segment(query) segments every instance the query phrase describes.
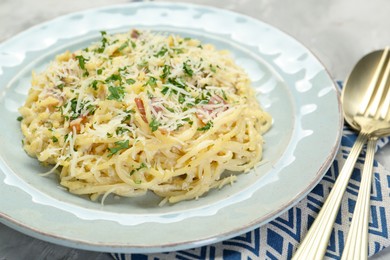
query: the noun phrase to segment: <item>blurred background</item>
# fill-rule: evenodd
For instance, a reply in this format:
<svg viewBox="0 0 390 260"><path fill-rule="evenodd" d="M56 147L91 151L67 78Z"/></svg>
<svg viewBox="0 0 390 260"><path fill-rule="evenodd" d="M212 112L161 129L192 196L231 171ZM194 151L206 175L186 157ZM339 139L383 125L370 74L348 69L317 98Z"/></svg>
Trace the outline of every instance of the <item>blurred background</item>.
<svg viewBox="0 0 390 260"><path fill-rule="evenodd" d="M189 0L176 1L169 2L185 2L213 6L245 14L268 23L293 36L316 54L328 69L333 77L338 80L344 80L353 65L362 55L375 49L382 48L390 43L390 17L389 13L390 7L390 1L386 0L330 0L324 1L302 0L298 1L290 0ZM71 0L65 1L43 0L36 1L26 0L0 0L0 42L32 26L69 13L107 5L122 4L140 1L122 0Z"/></svg>

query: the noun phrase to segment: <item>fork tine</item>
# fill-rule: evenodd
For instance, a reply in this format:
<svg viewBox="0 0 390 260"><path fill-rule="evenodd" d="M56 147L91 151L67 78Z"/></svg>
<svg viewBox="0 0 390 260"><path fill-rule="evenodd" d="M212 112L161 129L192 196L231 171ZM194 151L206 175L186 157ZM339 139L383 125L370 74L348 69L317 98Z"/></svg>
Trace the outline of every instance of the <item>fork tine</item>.
<svg viewBox="0 0 390 260"><path fill-rule="evenodd" d="M385 69L387 62L389 54L389 47L386 47L384 50L379 63L375 71L369 86L360 105L359 109L358 114L363 115L367 113L370 113L373 109L374 111L373 115L376 113L379 103L373 103L378 96L381 98L382 94L381 92L379 96L378 94L378 82L380 87L380 82L382 82L381 77L382 79L382 75L386 75L387 74L383 74L383 70ZM377 94L374 93L376 92Z"/></svg>
<svg viewBox="0 0 390 260"><path fill-rule="evenodd" d="M385 70L381 78L376 92L374 98L369 107L368 111L366 112L368 116L371 116L376 118L377 119L383 119L386 117L389 105L388 96L388 84L390 73L390 62L388 59L387 62Z"/></svg>
<svg viewBox="0 0 390 260"><path fill-rule="evenodd" d="M390 116L390 82L388 81L386 85L386 91L383 96L383 100L380 107L379 111L375 117L375 119L380 119L388 121ZM390 70L389 73L390 75ZM389 63L390 65L390 62Z"/></svg>

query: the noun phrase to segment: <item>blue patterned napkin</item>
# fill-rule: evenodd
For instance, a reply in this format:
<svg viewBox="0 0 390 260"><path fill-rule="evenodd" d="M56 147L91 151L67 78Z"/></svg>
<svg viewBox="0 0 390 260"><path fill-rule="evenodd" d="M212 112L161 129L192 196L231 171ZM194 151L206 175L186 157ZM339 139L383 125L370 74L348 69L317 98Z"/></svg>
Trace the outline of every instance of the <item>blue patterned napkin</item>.
<svg viewBox="0 0 390 260"><path fill-rule="evenodd" d="M345 126L340 148L332 165L318 185L299 203L279 217L267 224L245 234L214 244L193 249L174 252L154 254L113 254L114 259L120 260L152 260L179 259L183 260L218 259L234 260L245 259L290 259L316 217L325 199L328 195L348 155L353 144L357 137L356 133ZM390 172L383 168L378 162L374 160L374 174L371 197L371 208L369 224L369 256L377 253L390 245ZM351 222L359 188L364 161L365 147L359 157L342 202L330 239L326 255L327 259L340 259L349 228ZM390 138L383 138L378 143L378 149L387 144Z"/></svg>
<svg viewBox="0 0 390 260"><path fill-rule="evenodd" d="M302 201L279 217L267 224L250 232L219 243L183 251L155 254L113 254L114 259L129 260L195 259L224 259L228 260L245 259L290 259L318 213L325 199L331 190L340 170L343 165L356 138L356 133L345 127L339 151L333 163L320 183ZM371 214L369 224L369 256L373 255L390 245L390 172L384 169L379 163L374 161L374 174L371 198ZM342 202L341 209L337 217L327 250L326 257L330 259L340 259L351 220L357 196L363 168L365 151L363 151L357 162ZM379 141L378 148L383 146L390 140L386 138Z"/></svg>

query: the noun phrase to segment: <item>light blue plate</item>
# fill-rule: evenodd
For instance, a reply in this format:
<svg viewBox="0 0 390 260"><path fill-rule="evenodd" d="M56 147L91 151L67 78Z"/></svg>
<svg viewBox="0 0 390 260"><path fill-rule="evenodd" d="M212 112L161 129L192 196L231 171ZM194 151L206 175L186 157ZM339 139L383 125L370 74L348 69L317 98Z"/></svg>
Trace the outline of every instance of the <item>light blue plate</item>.
<svg viewBox="0 0 390 260"><path fill-rule="evenodd" d="M291 37L263 22L232 12L197 5L161 3L139 3L109 7L68 15L34 27L1 44L0 49L0 192L0 221L16 229L41 239L68 246L90 250L124 252L157 252L184 249L212 243L238 235L268 222L290 208L306 195L320 180L334 158L341 137L342 119L339 97L335 85L322 65L307 49ZM46 171L35 159L28 157L21 147L22 136L19 126L17 109L23 104L30 86L31 70L42 71L56 55L67 50L74 50L88 46L91 42L99 40L101 30L109 33L126 32L133 28L172 33L196 38L231 52L236 62L246 69L260 95L259 100L274 119L273 127L265 136L266 141L262 165L249 173L240 175L237 182L220 190L211 191L208 195L197 200L158 207L158 198L152 194L136 199L108 199L104 205L69 193L59 186L56 176L42 177L37 174Z"/></svg>

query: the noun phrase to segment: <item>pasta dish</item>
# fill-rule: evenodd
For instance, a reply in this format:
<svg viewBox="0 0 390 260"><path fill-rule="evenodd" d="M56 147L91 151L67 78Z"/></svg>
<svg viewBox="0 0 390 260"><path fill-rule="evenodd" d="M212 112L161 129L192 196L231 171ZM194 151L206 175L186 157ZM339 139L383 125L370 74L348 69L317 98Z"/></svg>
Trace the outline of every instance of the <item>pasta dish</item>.
<svg viewBox="0 0 390 260"><path fill-rule="evenodd" d="M58 55L43 72L33 73L31 87L24 105L19 109L24 148L27 153L46 165L54 165L50 173L58 171L60 184L74 194L87 195L93 200L113 194L129 197L144 195L149 190L162 198L162 203L175 203L183 200L196 199L214 188L220 188L235 181L237 173L249 171L261 161L263 148L263 134L271 127L272 118L259 106L249 78L242 68L236 65L227 51L216 50L214 46L195 39L136 30L126 33L110 35L101 31L101 40L83 49Z"/></svg>

